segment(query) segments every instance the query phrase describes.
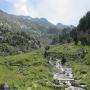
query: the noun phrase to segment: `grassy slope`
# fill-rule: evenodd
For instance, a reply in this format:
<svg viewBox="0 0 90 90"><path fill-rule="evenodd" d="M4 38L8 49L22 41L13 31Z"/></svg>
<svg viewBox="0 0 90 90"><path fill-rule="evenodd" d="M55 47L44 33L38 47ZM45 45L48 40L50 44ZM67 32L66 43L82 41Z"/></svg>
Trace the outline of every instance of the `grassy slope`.
<svg viewBox="0 0 90 90"><path fill-rule="evenodd" d="M52 77L48 74L50 66L47 61L47 60L43 58L42 54L38 51L34 51L29 53L19 55L11 56L4 57L0 57L0 83L6 83L10 84L10 85L12 88L14 84L17 88L18 86L18 90L27 90L27 87L32 87L32 90L52 90L48 87L44 86L42 86L39 84L38 83L39 80L51 80Z"/></svg>
<svg viewBox="0 0 90 90"><path fill-rule="evenodd" d="M59 52L63 53L65 57L66 57L69 64L72 68L73 69L74 77L75 79L81 81L79 82L87 85L88 85L88 89L86 90L90 90L90 46L85 46L77 45L77 46L73 44L66 44L62 45L57 45L53 47L48 51L51 52L58 52L59 54ZM70 57L73 55L77 55L78 51L83 47L85 51L86 49L88 53L86 55L83 59L76 57L77 58L74 57Z"/></svg>

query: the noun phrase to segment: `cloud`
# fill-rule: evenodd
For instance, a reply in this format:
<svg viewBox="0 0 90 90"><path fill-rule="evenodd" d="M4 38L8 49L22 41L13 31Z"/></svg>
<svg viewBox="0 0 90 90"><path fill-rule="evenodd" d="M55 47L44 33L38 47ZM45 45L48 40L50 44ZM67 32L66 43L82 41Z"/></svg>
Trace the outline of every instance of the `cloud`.
<svg viewBox="0 0 90 90"><path fill-rule="evenodd" d="M55 23L60 22L67 24L77 24L79 20L90 8L90 1L88 0L83 1L85 0L81 1L83 0L41 0L41 2L38 6L38 11L40 14L40 16L43 16L47 18L51 21Z"/></svg>
<svg viewBox="0 0 90 90"><path fill-rule="evenodd" d="M76 25L81 17L90 9L90 1L88 0L82 0L84 1L80 0L38 0L38 4L36 1L37 0L5 0L7 1L11 3L12 3L13 7L12 9L12 13L18 15L29 15L33 17L44 17L48 19L50 21L54 23L60 22L66 24L72 24Z"/></svg>

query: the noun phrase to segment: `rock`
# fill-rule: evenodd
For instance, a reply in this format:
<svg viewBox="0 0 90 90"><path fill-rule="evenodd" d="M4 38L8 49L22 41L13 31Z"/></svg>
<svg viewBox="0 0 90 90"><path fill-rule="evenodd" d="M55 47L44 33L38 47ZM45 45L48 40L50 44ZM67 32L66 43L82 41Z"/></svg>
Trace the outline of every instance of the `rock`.
<svg viewBox="0 0 90 90"><path fill-rule="evenodd" d="M31 87L28 87L27 90L32 90Z"/></svg>

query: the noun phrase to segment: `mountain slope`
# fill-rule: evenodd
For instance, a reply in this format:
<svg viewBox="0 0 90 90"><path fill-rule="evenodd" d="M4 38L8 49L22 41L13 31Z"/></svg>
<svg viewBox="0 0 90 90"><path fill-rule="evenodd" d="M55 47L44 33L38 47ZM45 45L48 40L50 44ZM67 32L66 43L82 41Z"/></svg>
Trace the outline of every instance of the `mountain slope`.
<svg viewBox="0 0 90 90"><path fill-rule="evenodd" d="M78 38L81 42L82 44L86 44L90 45L90 11L88 12L87 13L87 14L80 19L79 24L77 27L77 30Z"/></svg>
<svg viewBox="0 0 90 90"><path fill-rule="evenodd" d="M0 55L18 54L16 53L20 52L19 53L30 51L33 49L36 49L42 47L40 46L45 46L49 44L52 44L54 38L56 38L58 40L59 36L61 35L63 30L65 30L65 32L70 32L72 30L71 27L72 26L68 26L61 24L61 26L55 25L48 21L47 19L43 18L33 18L29 16L19 16L8 14L2 11L0 11L0 41L1 39L0 44ZM59 41L57 41L58 44ZM65 34L64 37L66 36Z"/></svg>
<svg viewBox="0 0 90 90"><path fill-rule="evenodd" d="M38 38L42 40L39 40L43 42L44 41L40 38L43 38L45 41L45 43L44 44L49 42L53 39L52 38L56 33L55 34L53 33L54 34L50 33L48 35L48 30L52 32L52 29L55 29L57 33L61 32L64 28L70 27L72 26L67 26L62 24L62 27L61 27L57 25L55 25L48 21L47 19L43 18L33 18L29 16L17 16L5 13L6 12L0 11L0 25L5 25L3 26L7 28L11 31L24 31L30 35L35 38ZM45 39L46 37L46 40Z"/></svg>

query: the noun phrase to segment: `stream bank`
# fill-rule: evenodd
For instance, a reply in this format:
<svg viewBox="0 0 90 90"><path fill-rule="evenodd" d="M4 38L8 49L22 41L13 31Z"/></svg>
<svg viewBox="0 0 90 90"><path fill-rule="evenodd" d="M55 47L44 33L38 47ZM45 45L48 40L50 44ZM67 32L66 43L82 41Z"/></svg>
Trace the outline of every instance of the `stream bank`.
<svg viewBox="0 0 90 90"><path fill-rule="evenodd" d="M58 70L58 72L54 72L53 77L54 82L55 80L55 84L60 85L66 85L66 86L65 90L87 90L85 89L86 85L80 85L79 82L76 81L73 76L72 70L73 69L68 66L64 64L63 66L62 63L62 54L57 54L59 55L55 54L57 55L54 54L48 57L49 61L50 64Z"/></svg>

